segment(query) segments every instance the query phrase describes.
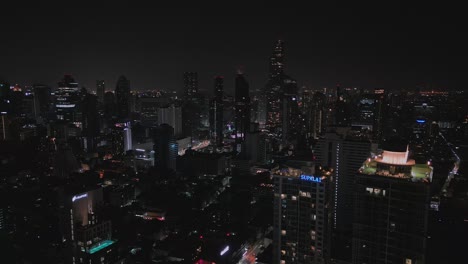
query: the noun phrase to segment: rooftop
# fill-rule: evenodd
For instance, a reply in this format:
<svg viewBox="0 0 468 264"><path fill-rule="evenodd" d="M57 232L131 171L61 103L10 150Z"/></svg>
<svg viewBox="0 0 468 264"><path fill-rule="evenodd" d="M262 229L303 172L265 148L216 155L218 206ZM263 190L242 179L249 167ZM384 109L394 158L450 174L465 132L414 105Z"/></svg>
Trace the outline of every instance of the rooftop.
<svg viewBox="0 0 468 264"><path fill-rule="evenodd" d="M93 254L101 250L110 246L116 242L117 241L109 240L104 240L99 243L93 246L89 249L88 253Z"/></svg>

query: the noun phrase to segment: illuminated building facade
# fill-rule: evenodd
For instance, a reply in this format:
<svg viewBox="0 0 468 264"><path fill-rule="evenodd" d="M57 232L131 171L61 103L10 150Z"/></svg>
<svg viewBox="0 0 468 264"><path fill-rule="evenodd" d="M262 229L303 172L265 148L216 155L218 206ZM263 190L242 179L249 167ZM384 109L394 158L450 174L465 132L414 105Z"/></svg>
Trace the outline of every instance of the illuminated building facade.
<svg viewBox="0 0 468 264"><path fill-rule="evenodd" d="M352 246L353 254L353 263L394 263L417 264L425 263L425 256L427 233L427 220L430 202L430 183L432 179L433 168L427 164L416 164L414 160L408 158L410 151L398 150L392 151L384 150L380 155L366 159L356 176L356 182L354 194L353 242Z"/></svg>
<svg viewBox="0 0 468 264"><path fill-rule="evenodd" d="M223 98L223 88L224 76L218 76L215 78L214 91L214 98L210 102L210 110L209 116L210 122L210 131L214 142L217 146L221 146L223 142L223 127L224 129L223 114L224 107Z"/></svg>
<svg viewBox="0 0 468 264"><path fill-rule="evenodd" d="M112 240L112 235L111 222L108 220L104 220L101 214L101 207L103 203L103 192L102 187L81 192L70 192L64 195L64 218L61 223L63 236L62 240L67 242L68 248L71 253L67 263L88 264L115 263L117 256L116 240Z"/></svg>
<svg viewBox="0 0 468 264"><path fill-rule="evenodd" d="M331 173L322 169L321 167L315 166L312 162L296 161L279 168L274 169L272 173L274 177L274 218L273 241L273 263L285 264L288 263L327 263L329 256L331 214L330 207L332 199L332 182Z"/></svg>
<svg viewBox="0 0 468 264"><path fill-rule="evenodd" d="M79 101L79 89L78 84L71 75L65 75L62 81L58 83L58 87L55 93L55 106L57 118L59 120L63 120L71 122L75 122L76 120L77 105Z"/></svg>

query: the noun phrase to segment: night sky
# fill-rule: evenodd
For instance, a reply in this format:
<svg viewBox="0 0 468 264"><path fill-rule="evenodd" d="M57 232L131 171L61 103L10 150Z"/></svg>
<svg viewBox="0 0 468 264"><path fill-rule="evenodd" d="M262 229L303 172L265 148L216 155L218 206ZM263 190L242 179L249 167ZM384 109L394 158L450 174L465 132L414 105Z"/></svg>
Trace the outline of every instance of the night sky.
<svg viewBox="0 0 468 264"><path fill-rule="evenodd" d="M0 19L0 78L23 86L41 82L54 87L65 73L72 74L79 83L91 90L95 90L95 80L104 79L108 89L114 89L119 75L123 74L131 80L133 90L154 89L181 90L183 71L198 71L200 80L200 88L211 92L215 75L224 75L228 92L232 91L236 69L242 68L253 89L261 88L266 84L269 58L276 38L285 41L286 73L297 80L300 86L314 88L331 87L338 83L345 87L411 89L419 85L432 88L463 89L462 74L466 67L461 61L467 58L460 53L465 47L462 17L457 6L427 6L427 1L411 7L396 1L355 4L300 4L285 0L281 6L272 3L255 6L239 1L219 1L210 5L186 6L182 0L177 7L158 7L159 1L153 1L154 7L141 4L121 4L84 6L75 4L60 8L55 4L28 5L24 3L16 7L2 8Z"/></svg>

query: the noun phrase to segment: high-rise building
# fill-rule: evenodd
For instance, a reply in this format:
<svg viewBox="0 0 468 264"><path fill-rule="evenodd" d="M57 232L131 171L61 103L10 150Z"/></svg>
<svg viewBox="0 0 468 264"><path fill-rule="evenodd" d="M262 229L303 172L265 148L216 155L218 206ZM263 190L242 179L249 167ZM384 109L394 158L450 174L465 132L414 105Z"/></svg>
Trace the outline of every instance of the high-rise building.
<svg viewBox="0 0 468 264"><path fill-rule="evenodd" d="M310 115L311 126L310 126L312 137L316 139L320 137L324 132L326 128L326 116L327 118L326 111L327 111L326 104L326 97L323 93L317 92L313 96L311 104Z"/></svg>
<svg viewBox="0 0 468 264"><path fill-rule="evenodd" d="M374 125L373 126L374 137L378 140L382 140L384 118L386 115L386 109L387 111L386 104L386 93L384 89L376 89L374 90L375 100Z"/></svg>
<svg viewBox="0 0 468 264"><path fill-rule="evenodd" d="M214 84L214 97L210 103L210 131L214 142L217 146L221 146L223 142L223 132L224 128L223 115L224 106L223 99L223 88L224 76L216 76Z"/></svg>
<svg viewBox="0 0 468 264"><path fill-rule="evenodd" d="M62 241L66 241L67 247L69 251L67 263L80 264L115 263L117 256L116 240L112 239L111 221L104 218L101 212L101 207L103 204L103 195L102 188L78 191L78 192L65 189L62 198L61 207L64 208L61 219Z"/></svg>
<svg viewBox="0 0 468 264"><path fill-rule="evenodd" d="M274 178L274 218L273 241L273 263L285 264L288 263L328 263L330 248L330 221L331 215L330 208L332 200L332 178L329 172L324 170L310 161L289 161L272 171Z"/></svg>
<svg viewBox="0 0 468 264"><path fill-rule="evenodd" d="M184 88L185 94L187 98L190 98L198 93L198 76L197 72L184 72L184 77L183 75L184 81Z"/></svg>
<svg viewBox="0 0 468 264"><path fill-rule="evenodd" d="M409 159L409 149L386 148L381 154L366 159L356 176L356 183L354 191L353 246L353 263L403 263L408 264L425 263L425 253L426 247L428 214L430 202L430 184L432 180L433 168L426 164L416 164L414 159Z"/></svg>
<svg viewBox="0 0 468 264"><path fill-rule="evenodd" d="M132 138L132 133L131 126L130 122L125 122L121 123L116 123L112 129L110 135L111 139L111 143L113 155L123 155L125 152L133 149Z"/></svg>
<svg viewBox="0 0 468 264"><path fill-rule="evenodd" d="M50 87L47 86L42 84L34 84L33 86L34 100L34 109L35 119L37 120L46 118L48 113L49 113L51 100L51 91Z"/></svg>
<svg viewBox="0 0 468 264"><path fill-rule="evenodd" d="M282 135L282 141L286 143L287 142L294 141L298 139L300 127L301 120L299 119L300 115L298 104L298 89L296 80L293 79L288 76L284 75L282 77L282 88L283 94L281 98L282 104L282 111L281 115L282 121L282 125L281 129Z"/></svg>
<svg viewBox="0 0 468 264"><path fill-rule="evenodd" d="M318 163L333 169L334 184L333 219L332 223L333 237L333 246L331 252L333 258L345 261L351 261L351 247L353 207L353 198L355 175L362 164L362 160L366 159L370 154L372 149L372 145L369 139L365 137L361 137L350 132L346 134L327 133L324 137L320 138L314 150Z"/></svg>
<svg viewBox="0 0 468 264"><path fill-rule="evenodd" d="M99 102L103 103L104 101L105 88L105 84L104 80L97 80L96 83L97 98Z"/></svg>
<svg viewBox="0 0 468 264"><path fill-rule="evenodd" d="M250 104L249 85L242 73L238 73L235 80L235 116L236 144L241 144L245 139L246 134L249 130L250 124Z"/></svg>
<svg viewBox="0 0 468 264"><path fill-rule="evenodd" d="M115 91L116 100L117 108L116 106L117 113L117 117L121 119L125 119L129 118L130 110L130 101L131 97L130 88L130 82L126 77L122 75L118 79Z"/></svg>
<svg viewBox="0 0 468 264"><path fill-rule="evenodd" d="M154 127L153 136L154 148L154 152L155 162L158 167L169 169L176 170L176 161L178 153L178 146L176 141L174 137L174 129L170 125L166 124L162 124L155 128Z"/></svg>
<svg viewBox="0 0 468 264"><path fill-rule="evenodd" d="M1 113L5 114L9 112L9 107L10 103L9 98L10 100L10 84L4 81L0 80L0 113Z"/></svg>
<svg viewBox="0 0 468 264"><path fill-rule="evenodd" d="M174 130L174 135L176 138L182 135L182 109L181 107L177 107L173 104L170 105L170 106L162 108L158 108L158 124L167 124L171 126Z"/></svg>
<svg viewBox="0 0 468 264"><path fill-rule="evenodd" d="M281 119L282 109L282 93L283 95L282 86L282 82L284 63L284 55L283 42L280 40L278 40L274 48L273 53L270 58L270 66L269 79L264 92L264 96L266 111L266 128L270 130L270 132L276 134L281 135L282 117Z"/></svg>
<svg viewBox="0 0 468 264"><path fill-rule="evenodd" d="M76 119L77 105L80 99L79 94L80 91L78 85L75 81L71 75L65 75L62 81L58 83L58 88L55 92L55 105L57 117L58 120L62 120L74 122Z"/></svg>
<svg viewBox="0 0 468 264"><path fill-rule="evenodd" d="M97 96L91 94L87 94L83 100L81 105L82 111L82 135L85 141L85 148L89 151L94 151L97 144L97 140L96 139L99 135L100 128L99 123L99 116L97 113L98 103Z"/></svg>

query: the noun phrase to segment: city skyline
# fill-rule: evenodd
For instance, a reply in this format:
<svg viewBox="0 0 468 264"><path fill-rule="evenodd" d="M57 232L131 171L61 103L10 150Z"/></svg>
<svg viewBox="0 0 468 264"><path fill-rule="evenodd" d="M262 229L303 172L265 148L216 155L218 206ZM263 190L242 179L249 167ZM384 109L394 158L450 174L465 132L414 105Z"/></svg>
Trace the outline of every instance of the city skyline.
<svg viewBox="0 0 468 264"><path fill-rule="evenodd" d="M301 5L269 6L232 6L216 12L216 6L205 6L177 8L161 7L155 10L132 6L96 6L89 10L84 7L71 8L66 12L55 12L45 6L12 7L11 11L2 16L0 28L10 40L2 42L0 52L3 62L0 66L0 77L13 84L28 85L43 83L55 88L64 73L73 75L79 84L94 92L97 80L105 80L107 90L114 90L119 75L125 75L132 83L132 90L160 89L183 91L183 72L190 71L199 73L200 90L211 91L213 76L221 75L226 77L226 91L233 94L235 77L238 69L242 69L251 84L252 90L263 89L268 79L268 58L276 40L280 39L285 42L285 70L298 82L298 87L316 88L333 87L338 83L345 87L397 89L411 89L417 87L443 89L462 89L461 61L458 57L462 42L458 40L461 28L456 15L449 16L452 11L443 7L399 5L400 3L379 7L365 4L355 5L321 4L308 9Z"/></svg>

